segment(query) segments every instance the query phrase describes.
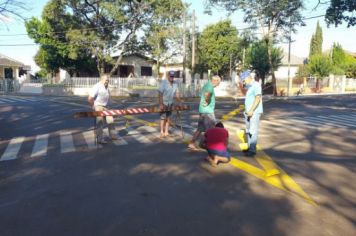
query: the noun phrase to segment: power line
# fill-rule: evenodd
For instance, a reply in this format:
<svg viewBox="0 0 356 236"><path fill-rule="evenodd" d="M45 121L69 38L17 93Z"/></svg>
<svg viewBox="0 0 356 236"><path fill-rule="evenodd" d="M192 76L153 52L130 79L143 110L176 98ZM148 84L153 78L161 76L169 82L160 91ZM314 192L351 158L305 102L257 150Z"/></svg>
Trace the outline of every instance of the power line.
<svg viewBox="0 0 356 236"><path fill-rule="evenodd" d="M0 37L4 37L21 36L28 36L27 32L22 34L0 34ZM116 25L112 25L114 26L95 27L91 27L84 29L86 30L99 29L108 28L112 28L118 26ZM69 30L65 30L67 31L61 31L46 33L43 35L52 34L63 34L69 32ZM315 16L302 18L302 20L307 20L311 19L318 18L325 16L326 15L317 15L319 16ZM250 29L254 29L254 27L244 27L242 28L237 28L237 30L243 30ZM79 28L78 30L80 30Z"/></svg>

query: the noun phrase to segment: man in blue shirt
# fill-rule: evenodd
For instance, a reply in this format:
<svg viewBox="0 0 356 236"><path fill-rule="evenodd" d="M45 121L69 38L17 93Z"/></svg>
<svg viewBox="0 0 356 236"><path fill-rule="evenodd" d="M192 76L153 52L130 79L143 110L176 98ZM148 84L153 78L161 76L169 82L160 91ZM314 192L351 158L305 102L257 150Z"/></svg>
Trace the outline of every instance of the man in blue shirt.
<svg viewBox="0 0 356 236"><path fill-rule="evenodd" d="M174 99L174 95L179 103L181 102L177 83L174 79L175 73L174 71L170 71L168 75L169 75L167 80L163 80L160 85L158 90L159 94L159 102L160 110L163 112L160 112L160 137L163 138L170 135L168 131L169 127L170 119L172 112L171 110L173 105Z"/></svg>
<svg viewBox="0 0 356 236"><path fill-rule="evenodd" d="M246 132L248 140L248 150L245 151L247 156L253 157L256 153L256 149L260 118L262 113L263 113L262 94L261 84L259 82L255 81L254 74L249 71L245 71L240 74L240 81L239 86L242 92L245 96L245 109L244 116L245 114Z"/></svg>

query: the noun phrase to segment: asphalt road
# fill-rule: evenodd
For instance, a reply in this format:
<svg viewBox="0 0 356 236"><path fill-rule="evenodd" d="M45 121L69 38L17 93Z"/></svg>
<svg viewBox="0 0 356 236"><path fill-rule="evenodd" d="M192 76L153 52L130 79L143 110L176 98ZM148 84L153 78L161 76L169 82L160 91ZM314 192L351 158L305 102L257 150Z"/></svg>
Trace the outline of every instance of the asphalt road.
<svg viewBox="0 0 356 236"><path fill-rule="evenodd" d="M263 171L261 159L243 157L238 148L238 140L234 132L244 127L241 113L231 114L243 101L221 101L217 103L216 116L224 121L230 132L230 149L237 164L219 165L216 169L204 163L205 152L188 152L185 141L194 130L197 120L197 102L189 102L193 110L183 113L184 135L182 139L180 129L175 130L170 138L163 140L158 138L158 127L147 127L147 122L158 123L158 114L139 115L129 120L128 127L125 119L117 119L117 127L121 140L98 148L93 143L93 119L73 119L73 112L87 110L85 98L0 96L0 223L1 235L207 235L356 235L356 194L354 181L356 177L356 95L301 97L294 99L265 99L265 113L262 118L259 143L265 164L274 164L281 174L270 177L258 174ZM150 101L114 100L112 107L140 107L154 104Z"/></svg>

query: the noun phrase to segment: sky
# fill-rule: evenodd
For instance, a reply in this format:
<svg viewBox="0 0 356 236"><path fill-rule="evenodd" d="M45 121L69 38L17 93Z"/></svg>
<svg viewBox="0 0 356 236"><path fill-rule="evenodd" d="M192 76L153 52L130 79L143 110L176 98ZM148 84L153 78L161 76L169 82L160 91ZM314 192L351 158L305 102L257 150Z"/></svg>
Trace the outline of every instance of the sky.
<svg viewBox="0 0 356 236"><path fill-rule="evenodd" d="M323 51L331 48L334 42L339 42L344 49L356 53L356 45L355 41L356 35L356 27L347 28L345 24L340 25L336 28L333 26L327 27L323 17L317 18L304 21L308 26L297 28L298 32L292 35L293 42L291 46L291 54L304 58L308 57L309 51L309 46L312 35L315 31L316 26L318 19L323 31ZM10 19L0 24L0 53L31 66L33 72L39 71L39 67L35 63L33 58L39 47L26 35L26 31L23 22L18 20ZM212 8L213 12L211 16L204 14L204 0L183 0L190 5L189 12L195 10L196 18L196 24L201 32L208 24L213 24L221 20L230 19L232 23L238 30L249 26L244 24L242 19L243 13L238 11L229 16L225 10ZM42 9L48 0L23 0L27 5L28 10L21 13L25 18L36 17L41 17ZM321 5L315 10L311 10L315 7L317 0L307 1L306 9L302 11L303 16L308 17L323 15L327 7L326 5ZM288 44L279 44L287 53L288 50Z"/></svg>

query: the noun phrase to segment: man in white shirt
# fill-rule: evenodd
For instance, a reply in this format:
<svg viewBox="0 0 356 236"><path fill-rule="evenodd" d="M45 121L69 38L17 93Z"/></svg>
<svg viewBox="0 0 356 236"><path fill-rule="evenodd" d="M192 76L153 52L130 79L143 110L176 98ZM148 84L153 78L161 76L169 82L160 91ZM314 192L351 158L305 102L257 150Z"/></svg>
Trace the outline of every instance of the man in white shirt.
<svg viewBox="0 0 356 236"><path fill-rule="evenodd" d="M94 111L103 111L108 110L107 107L110 97L110 93L108 88L109 80L109 75L105 74L101 76L101 80L96 84L93 87L89 94L88 101L90 105ZM102 117L98 116L97 118L96 116L96 125L97 123L96 131L97 135L98 143L102 144L106 144L107 142L103 137L103 130L104 122L106 122L107 123L111 140L116 140L117 138L116 132L114 124L114 120L112 116L108 116Z"/></svg>
<svg viewBox="0 0 356 236"><path fill-rule="evenodd" d="M175 71L170 71L168 75L168 79L166 80L162 80L158 90L159 94L159 102L160 110L170 110L172 109L174 96L176 96L178 102L181 102L177 83L174 80ZM172 113L172 111L168 111L164 112L160 112L160 136L161 138L165 137L169 135L168 130L170 121L170 117Z"/></svg>

